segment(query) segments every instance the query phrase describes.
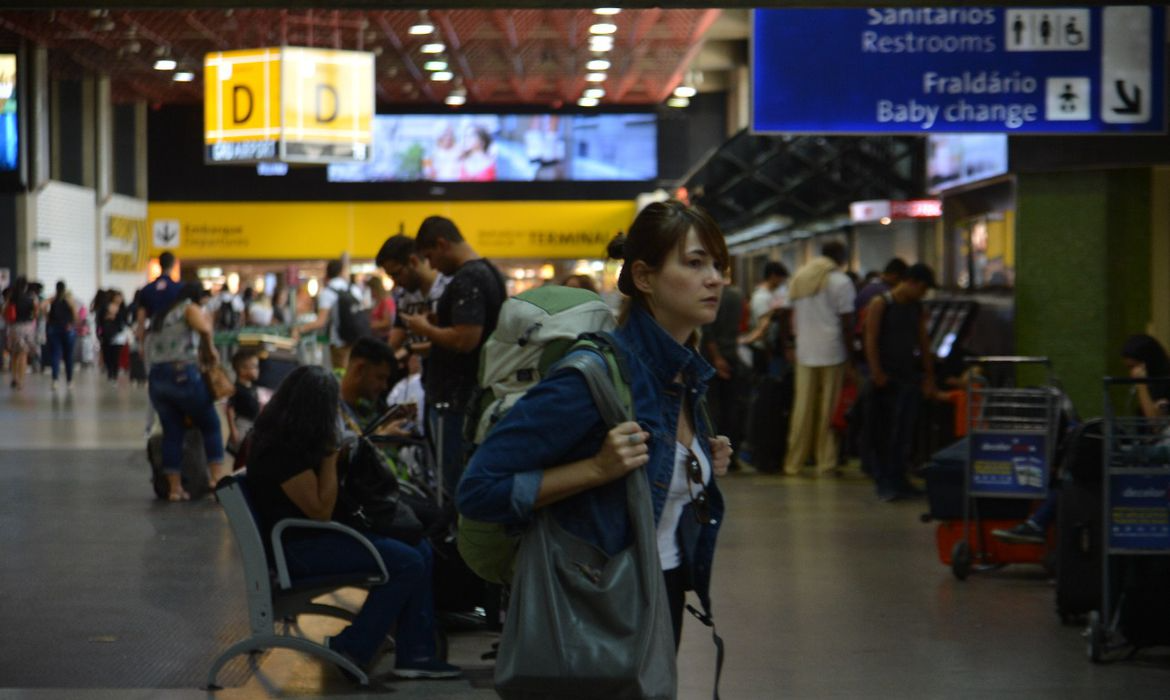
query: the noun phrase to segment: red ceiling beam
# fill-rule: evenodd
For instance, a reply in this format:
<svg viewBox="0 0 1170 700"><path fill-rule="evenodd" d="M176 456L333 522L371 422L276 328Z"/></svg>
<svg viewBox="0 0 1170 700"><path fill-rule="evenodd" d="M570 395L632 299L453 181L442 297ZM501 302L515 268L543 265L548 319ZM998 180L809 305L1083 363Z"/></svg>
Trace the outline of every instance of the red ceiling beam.
<svg viewBox="0 0 1170 700"><path fill-rule="evenodd" d="M646 40L647 35L660 18L662 13L661 9L656 8L639 11L632 30L629 35L629 39L626 43L629 52L622 75L612 95L612 101L622 101L641 75L638 65L644 58L650 47L651 43Z"/></svg>
<svg viewBox="0 0 1170 700"><path fill-rule="evenodd" d="M203 22L194 11L188 11L182 14L185 24L199 33L221 51L229 50L232 46L222 35L214 31Z"/></svg>
<svg viewBox="0 0 1170 700"><path fill-rule="evenodd" d="M398 54L402 62L421 91L432 101L438 100L429 82L415 64L408 51L390 23L385 12L381 12L374 15L375 21L383 32L391 46Z"/></svg>
<svg viewBox="0 0 1170 700"><path fill-rule="evenodd" d="M677 68L664 85L657 99L658 102L663 102L669 97L699 52L702 48L702 38L719 17L721 13L721 9L709 9L704 11L697 22L689 40L690 46L679 62Z"/></svg>
<svg viewBox="0 0 1170 700"><path fill-rule="evenodd" d="M476 101L482 101L481 92L476 84L475 77L470 64L462 48L462 43L448 12L439 12L433 11L428 15L435 21L443 36L447 49L447 55L458 64L463 85L467 92L469 97Z"/></svg>
<svg viewBox="0 0 1170 700"><path fill-rule="evenodd" d="M513 74L510 78L510 84L520 100L526 102L533 101L532 84L527 77L521 53L522 49L512 10L494 10L491 12L493 21L505 38L504 57L511 66Z"/></svg>

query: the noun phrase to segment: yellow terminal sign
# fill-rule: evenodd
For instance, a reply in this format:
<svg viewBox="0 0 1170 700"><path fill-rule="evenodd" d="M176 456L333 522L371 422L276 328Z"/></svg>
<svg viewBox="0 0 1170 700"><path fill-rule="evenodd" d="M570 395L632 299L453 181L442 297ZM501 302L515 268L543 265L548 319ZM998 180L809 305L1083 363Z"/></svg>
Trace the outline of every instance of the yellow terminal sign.
<svg viewBox="0 0 1170 700"><path fill-rule="evenodd" d="M374 55L363 52L286 47L212 53L205 56L205 157L208 163L251 163L269 161L318 163L364 161L370 158L374 109Z"/></svg>

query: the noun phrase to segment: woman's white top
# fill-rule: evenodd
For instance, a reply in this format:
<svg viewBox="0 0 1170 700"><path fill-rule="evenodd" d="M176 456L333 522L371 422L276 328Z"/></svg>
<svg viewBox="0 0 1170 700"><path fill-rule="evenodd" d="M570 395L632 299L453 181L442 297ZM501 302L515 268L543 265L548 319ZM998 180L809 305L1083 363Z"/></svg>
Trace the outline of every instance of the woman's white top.
<svg viewBox="0 0 1170 700"><path fill-rule="evenodd" d="M703 487L689 481L687 470L687 461L690 455L687 446L680 442L676 442L675 465L665 505L657 527L657 538L660 562L663 570L667 571L680 567L681 557L677 535L677 530L684 508L692 501L692 493L696 498ZM701 467L703 483L705 485L711 480L711 469L709 461L700 446L699 438L695 434L689 451L694 453Z"/></svg>

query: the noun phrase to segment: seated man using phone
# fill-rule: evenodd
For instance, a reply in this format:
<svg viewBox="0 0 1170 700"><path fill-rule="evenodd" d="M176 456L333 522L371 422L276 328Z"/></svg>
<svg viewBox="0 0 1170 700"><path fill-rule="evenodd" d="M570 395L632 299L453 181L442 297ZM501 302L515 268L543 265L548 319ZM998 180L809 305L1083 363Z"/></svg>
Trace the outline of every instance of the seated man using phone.
<svg viewBox="0 0 1170 700"><path fill-rule="evenodd" d="M343 411L342 417L348 430L357 434L406 437L410 436L408 423L414 419L415 406L403 405L386 409L380 400L389 390L389 382L397 362L393 350L384 342L371 338L361 338L353 345L340 386L340 395Z"/></svg>

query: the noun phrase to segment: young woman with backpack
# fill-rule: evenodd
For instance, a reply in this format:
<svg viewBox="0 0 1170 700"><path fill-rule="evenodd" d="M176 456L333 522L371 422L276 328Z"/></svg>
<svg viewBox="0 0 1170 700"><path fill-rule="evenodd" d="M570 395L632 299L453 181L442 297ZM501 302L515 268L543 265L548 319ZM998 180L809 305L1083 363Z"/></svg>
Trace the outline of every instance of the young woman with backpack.
<svg viewBox="0 0 1170 700"><path fill-rule="evenodd" d="M52 388L57 389L61 362L64 358L67 387L72 388L74 363L74 349L76 334L77 311L67 290L65 282L61 280L56 283L56 293L48 305L46 328L47 339L52 370Z"/></svg>
<svg viewBox="0 0 1170 700"><path fill-rule="evenodd" d="M612 555L628 547L632 535L624 476L641 468L649 484L661 566L676 647L680 638L685 590L695 590L706 610L716 536L723 517L723 500L712 476L726 473L732 452L728 439L712 434L700 405L714 370L697 352L698 330L715 320L729 258L723 235L706 213L675 200L648 205L635 219L627 237L619 236L610 247L611 256L625 260L617 285L627 299L612 339L615 350L627 367L635 419L608 429L581 373L554 370L515 404L476 450L458 487L456 500L459 512L468 518L517 526L528 524L541 509L548 508L561 528Z"/></svg>

